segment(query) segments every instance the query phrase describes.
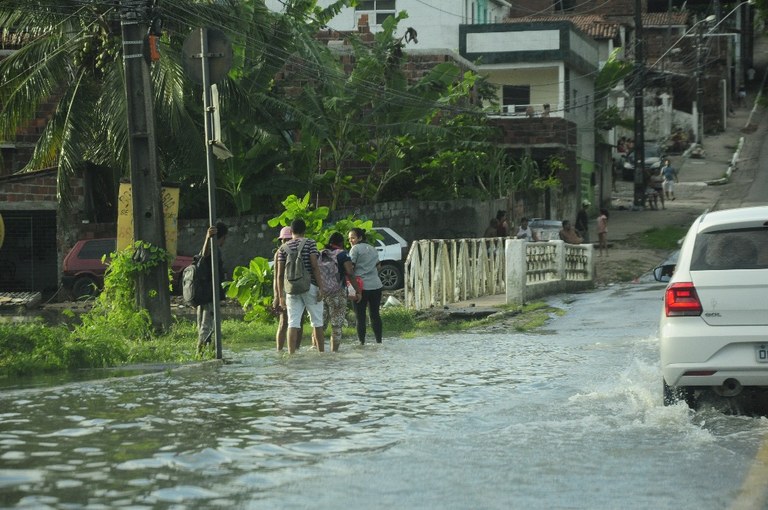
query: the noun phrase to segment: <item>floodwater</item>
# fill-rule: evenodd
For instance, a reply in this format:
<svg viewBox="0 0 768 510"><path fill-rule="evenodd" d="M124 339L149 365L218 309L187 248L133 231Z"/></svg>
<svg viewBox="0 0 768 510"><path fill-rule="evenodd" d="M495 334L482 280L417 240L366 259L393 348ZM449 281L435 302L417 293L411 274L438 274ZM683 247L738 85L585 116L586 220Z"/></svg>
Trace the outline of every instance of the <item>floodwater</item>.
<svg viewBox="0 0 768 510"><path fill-rule="evenodd" d="M11 389L0 392L0 508L278 508L282 509L497 508L662 508L720 509L745 496L759 508L765 507L764 496L742 486L768 427L765 419L725 415L709 408L694 414L682 405L663 408L655 331L661 290L657 285L607 289L551 301L567 312L534 334L509 331L439 335L411 339L385 338L383 345L354 346L348 341L337 355L304 350L292 357L261 351L225 354L231 364L205 365L142 375Z"/></svg>

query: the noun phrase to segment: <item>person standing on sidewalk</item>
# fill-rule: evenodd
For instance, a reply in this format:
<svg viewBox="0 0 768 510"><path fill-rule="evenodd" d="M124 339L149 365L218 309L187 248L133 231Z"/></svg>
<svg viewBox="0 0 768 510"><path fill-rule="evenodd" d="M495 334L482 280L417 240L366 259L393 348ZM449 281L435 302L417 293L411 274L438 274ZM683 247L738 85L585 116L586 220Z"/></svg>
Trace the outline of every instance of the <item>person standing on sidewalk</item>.
<svg viewBox="0 0 768 510"><path fill-rule="evenodd" d="M663 185L663 189L667 199L673 201L675 200L674 189L674 184L678 181L677 170L672 167L668 158L667 160L666 158L660 172L664 179Z"/></svg>
<svg viewBox="0 0 768 510"><path fill-rule="evenodd" d="M578 234L583 240L583 242L587 243L589 242L588 223L588 209L591 203L587 200L582 201L582 206L577 215L575 224L575 228Z"/></svg>
<svg viewBox="0 0 768 510"><path fill-rule="evenodd" d="M602 256L604 251L607 258L608 254L607 239L608 227L607 227L609 212L604 208L600 208L600 215L597 220L597 224L599 247L599 256Z"/></svg>

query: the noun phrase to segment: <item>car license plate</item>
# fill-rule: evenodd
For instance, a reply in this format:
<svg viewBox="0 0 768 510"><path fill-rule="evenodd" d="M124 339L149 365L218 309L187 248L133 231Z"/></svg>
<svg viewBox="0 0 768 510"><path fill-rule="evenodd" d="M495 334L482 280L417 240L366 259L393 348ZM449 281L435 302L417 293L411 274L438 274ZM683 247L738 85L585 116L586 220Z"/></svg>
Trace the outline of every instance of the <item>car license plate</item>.
<svg viewBox="0 0 768 510"><path fill-rule="evenodd" d="M768 344L758 344L755 346L756 352L756 362L768 363Z"/></svg>

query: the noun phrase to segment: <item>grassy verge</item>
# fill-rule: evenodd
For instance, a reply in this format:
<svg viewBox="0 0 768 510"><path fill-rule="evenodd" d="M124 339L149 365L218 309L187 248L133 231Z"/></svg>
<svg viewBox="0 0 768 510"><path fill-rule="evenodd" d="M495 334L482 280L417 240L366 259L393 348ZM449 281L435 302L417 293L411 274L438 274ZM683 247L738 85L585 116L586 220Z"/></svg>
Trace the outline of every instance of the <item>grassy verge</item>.
<svg viewBox="0 0 768 510"><path fill-rule="evenodd" d="M687 229L681 227L670 226L659 228L653 228L639 234L633 236L630 240L632 245L642 248L669 250L674 250L679 248L678 241L685 236Z"/></svg>
<svg viewBox="0 0 768 510"><path fill-rule="evenodd" d="M196 353L196 324L190 320L178 320L168 333L159 336L137 335L135 329L119 324L109 327L102 322L98 328L88 329L69 325L51 326L41 321L28 323L0 323L0 379L29 375L49 374L80 369L114 367L145 363L187 363L201 360ZM489 326L500 320L511 321L510 330L527 331L539 327L554 313L562 313L539 301L522 308L501 308L499 314L482 320L448 320L446 314L424 313L397 307L381 309L385 337L396 336L406 338L439 333L458 332ZM275 349L275 325L228 319L222 321L222 335L225 349L232 351ZM352 326L343 330L344 343L356 341L356 331ZM210 359L215 355L209 349L202 358ZM309 338L311 329L307 326L304 335ZM329 339L329 329L326 334L326 347Z"/></svg>

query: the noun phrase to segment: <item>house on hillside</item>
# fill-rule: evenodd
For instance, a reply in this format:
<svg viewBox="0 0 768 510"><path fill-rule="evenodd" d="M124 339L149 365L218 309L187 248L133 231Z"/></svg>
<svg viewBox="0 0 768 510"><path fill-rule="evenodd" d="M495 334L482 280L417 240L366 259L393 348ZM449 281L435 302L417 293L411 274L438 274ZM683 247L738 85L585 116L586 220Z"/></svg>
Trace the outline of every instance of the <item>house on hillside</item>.
<svg viewBox="0 0 768 510"><path fill-rule="evenodd" d="M504 144L519 153L530 156L541 164L549 157L565 149L573 152L574 173L561 179L563 183L563 194L556 203L550 203L547 208L552 217L573 217L582 198L592 198L590 190L591 175L600 169L595 163L595 79L598 69L598 47L596 42L578 29L571 21L542 21L460 26L460 54L469 60L478 62L479 71L498 87L500 109L492 116L499 125L510 125L508 133L517 133L518 137L505 139ZM551 127L533 121L559 118L572 123L574 127L559 132L559 137L553 138ZM582 192L582 176L586 176L586 192Z"/></svg>

